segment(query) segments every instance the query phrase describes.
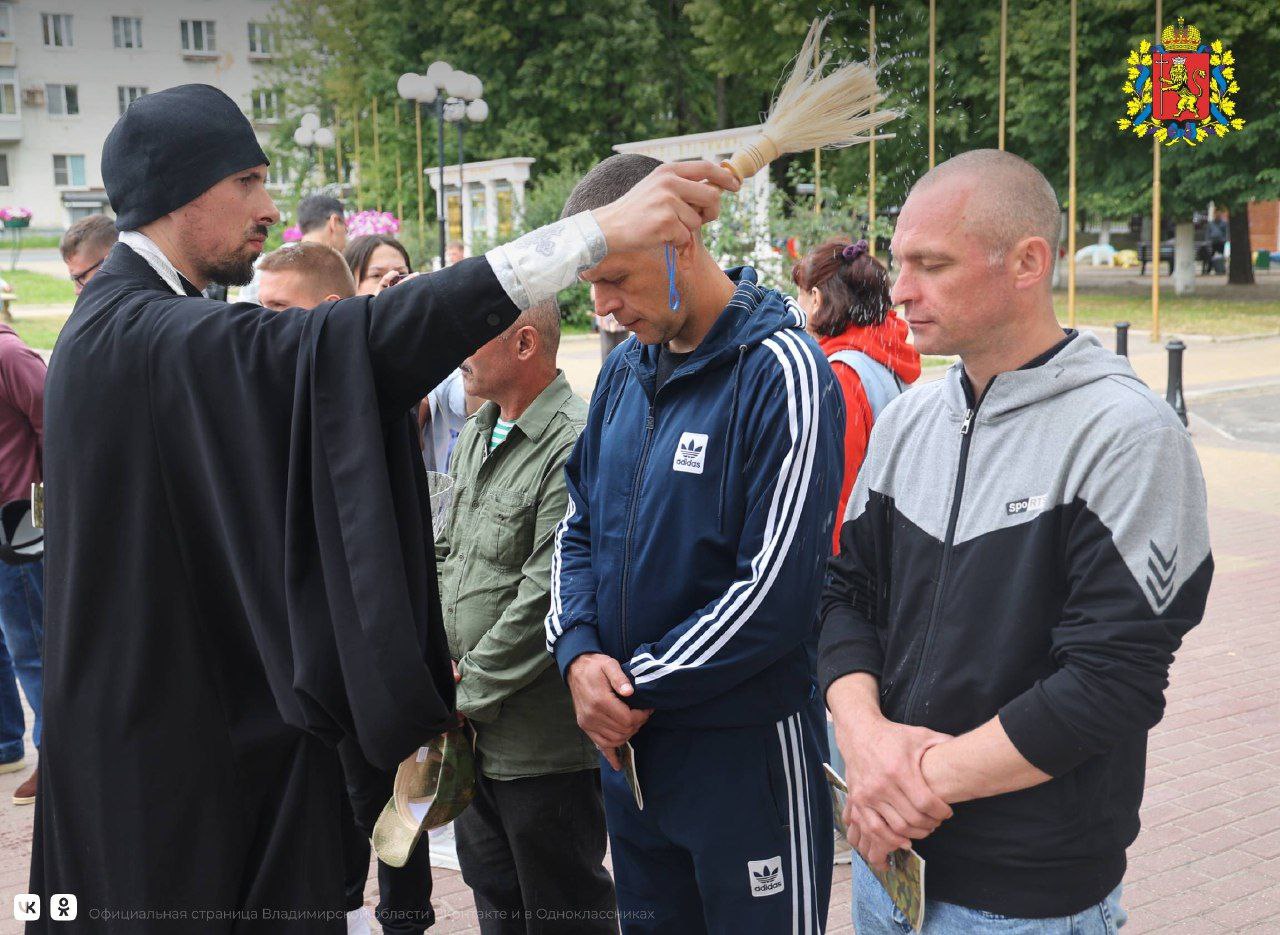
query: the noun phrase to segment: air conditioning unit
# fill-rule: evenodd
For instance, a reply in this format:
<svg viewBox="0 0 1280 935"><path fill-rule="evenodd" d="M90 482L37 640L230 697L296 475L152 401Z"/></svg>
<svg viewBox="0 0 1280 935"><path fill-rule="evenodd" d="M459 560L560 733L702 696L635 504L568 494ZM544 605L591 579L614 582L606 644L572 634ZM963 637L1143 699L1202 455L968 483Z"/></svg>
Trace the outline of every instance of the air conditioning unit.
<svg viewBox="0 0 1280 935"><path fill-rule="evenodd" d="M45 103L45 89L43 85L37 85L29 87L23 89L23 102L24 106L33 107L43 107Z"/></svg>

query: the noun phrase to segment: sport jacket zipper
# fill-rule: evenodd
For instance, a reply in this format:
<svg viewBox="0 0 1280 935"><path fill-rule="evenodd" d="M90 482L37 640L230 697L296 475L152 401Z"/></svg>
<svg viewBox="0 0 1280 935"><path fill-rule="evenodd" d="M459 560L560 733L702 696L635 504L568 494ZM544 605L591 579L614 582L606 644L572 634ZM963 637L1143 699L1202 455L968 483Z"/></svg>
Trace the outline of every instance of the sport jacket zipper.
<svg viewBox="0 0 1280 935"><path fill-rule="evenodd" d="M708 360L704 359L693 363L687 362L680 364L661 386L657 388L649 402L642 448L632 487L628 513L623 565L620 577L620 633L622 640L622 654L629 659L633 649L627 637L627 601L632 542L640 489L649 456L655 427L655 412L657 397L673 382L687 378L705 369Z"/></svg>
<svg viewBox="0 0 1280 935"><path fill-rule="evenodd" d="M650 401L645 426L645 435L632 489L628 513L623 565L620 580L620 631L622 642L622 656L629 658L631 649L627 635L627 587L629 575L634 524L640 491L649 454L655 424L654 411L654 402Z"/></svg>
<svg viewBox="0 0 1280 935"><path fill-rule="evenodd" d="M920 685L920 675L933 644L938 617L951 562L954 538L964 490L967 464L973 431L973 419L995 380L994 376L976 402L971 402L971 392L966 378L964 385L968 405L961 427L961 443L951 509L945 536L938 574L923 643L907 697L903 718L904 723L914 723L914 708Z"/></svg>
<svg viewBox="0 0 1280 935"><path fill-rule="evenodd" d="M622 655L628 659L633 651L627 636L627 597L633 535L639 496L648 459L655 427L655 411L657 396L673 381L684 378L703 369L704 361L686 370L688 362L680 365L655 392L649 403L645 425L645 434L631 491L628 512L623 564L620 576L620 597L619 628L622 641Z"/></svg>

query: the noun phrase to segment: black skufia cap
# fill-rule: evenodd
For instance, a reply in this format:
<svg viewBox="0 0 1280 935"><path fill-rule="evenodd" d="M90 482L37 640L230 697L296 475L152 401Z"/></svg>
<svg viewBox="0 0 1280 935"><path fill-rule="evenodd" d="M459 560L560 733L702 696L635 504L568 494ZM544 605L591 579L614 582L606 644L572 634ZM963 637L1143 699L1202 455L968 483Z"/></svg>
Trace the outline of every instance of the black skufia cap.
<svg viewBox="0 0 1280 935"><path fill-rule="evenodd" d="M188 84L141 96L131 104L113 127L103 146L101 171L118 230L134 230L185 205L228 176L246 169L269 163L246 116L227 94L207 84Z"/></svg>

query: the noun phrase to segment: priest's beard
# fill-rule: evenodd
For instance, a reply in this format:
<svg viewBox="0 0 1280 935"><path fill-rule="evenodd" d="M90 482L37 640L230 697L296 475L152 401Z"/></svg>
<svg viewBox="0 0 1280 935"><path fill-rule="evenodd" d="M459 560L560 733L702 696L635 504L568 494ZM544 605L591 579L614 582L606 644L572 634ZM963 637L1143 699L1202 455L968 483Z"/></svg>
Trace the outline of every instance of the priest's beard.
<svg viewBox="0 0 1280 935"><path fill-rule="evenodd" d="M204 261L200 272L207 280L225 286L244 286L252 281L254 274L254 263L259 255L258 251L253 250L246 240L238 250ZM250 230L246 236L267 236L268 231L266 227L259 226Z"/></svg>

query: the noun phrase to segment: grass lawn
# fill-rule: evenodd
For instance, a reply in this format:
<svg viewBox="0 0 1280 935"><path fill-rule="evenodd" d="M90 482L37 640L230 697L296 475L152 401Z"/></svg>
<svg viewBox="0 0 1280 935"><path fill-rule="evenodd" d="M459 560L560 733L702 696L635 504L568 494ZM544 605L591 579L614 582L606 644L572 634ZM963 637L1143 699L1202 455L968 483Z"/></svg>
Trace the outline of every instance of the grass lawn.
<svg viewBox="0 0 1280 935"><path fill-rule="evenodd" d="M1177 296L1167 280L1162 282L1160 301L1160 322L1162 335L1193 334L1223 336L1280 333L1280 276L1274 271L1256 273L1258 282L1251 286L1229 286L1221 276L1197 278L1193 295ZM1111 331L1115 322L1127 320L1135 330L1150 330L1151 324L1150 279L1137 277L1128 270L1083 270L1079 277L1076 299L1076 317L1079 324ZM1066 292L1063 288L1054 292L1055 308L1061 321L1067 321Z"/></svg>
<svg viewBox="0 0 1280 935"><path fill-rule="evenodd" d="M1171 287L1161 287L1161 332L1167 336L1196 334L1220 337L1280 333L1280 274L1274 271L1260 275L1257 286L1226 286L1221 277L1197 281L1195 295L1175 296ZM1128 320L1134 330L1148 330L1151 322L1149 280L1139 278L1126 271L1106 271L1106 276L1084 274L1077 286L1076 323L1109 335L1116 321ZM0 272L18 294L16 330L31 347L51 349L65 317L23 317L27 309L75 302L74 289L68 278L21 270ZM565 334L592 334L588 322L575 317L563 325ZM1054 305L1060 320L1065 324L1067 319L1065 288L1054 292ZM926 367L949 363L949 359L929 358L924 361Z"/></svg>
<svg viewBox="0 0 1280 935"><path fill-rule="evenodd" d="M56 276L19 269L15 270L0 270L0 276L10 284L18 297L16 307L20 310L25 307L74 303L75 297L74 286L66 276Z"/></svg>
<svg viewBox="0 0 1280 935"><path fill-rule="evenodd" d="M1160 301L1160 326L1162 334L1196 334L1222 336L1280 333L1280 302L1257 302L1207 299L1194 296L1175 296L1162 294ZM1151 327L1151 305L1149 299L1141 300L1125 296L1077 293L1076 323L1110 331L1117 321L1129 321L1133 329L1148 331ZM1060 320L1066 322L1066 296L1055 294L1055 306Z"/></svg>
<svg viewBox="0 0 1280 935"><path fill-rule="evenodd" d="M14 322L12 326L21 339L30 347L41 350L51 350L62 327L66 320L66 316L56 316L52 317L24 318L19 317Z"/></svg>
<svg viewBox="0 0 1280 935"><path fill-rule="evenodd" d="M21 242L22 250L33 249L46 249L59 247L61 240L61 234L33 234L24 232ZM11 241L6 235L4 246L11 246Z"/></svg>

